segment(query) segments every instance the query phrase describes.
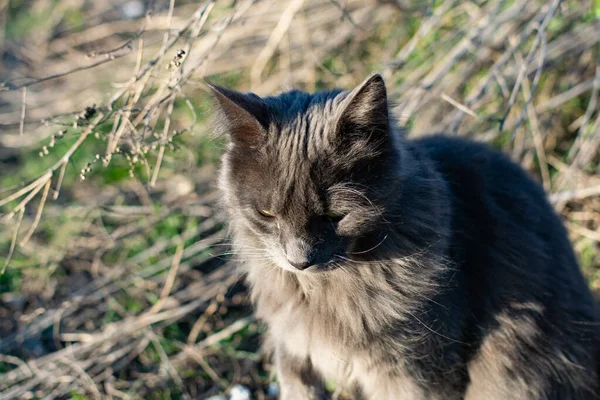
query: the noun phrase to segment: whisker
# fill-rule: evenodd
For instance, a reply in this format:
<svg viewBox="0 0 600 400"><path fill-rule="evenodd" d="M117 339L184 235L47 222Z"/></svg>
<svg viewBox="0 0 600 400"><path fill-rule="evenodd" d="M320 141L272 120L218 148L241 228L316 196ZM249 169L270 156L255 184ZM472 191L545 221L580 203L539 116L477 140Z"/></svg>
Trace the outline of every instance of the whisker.
<svg viewBox="0 0 600 400"><path fill-rule="evenodd" d="M335 254L334 257L340 258L340 259L351 263L369 265L374 265L381 264L381 261L377 261L359 260L354 260L350 258L342 256L338 254Z"/></svg>
<svg viewBox="0 0 600 400"><path fill-rule="evenodd" d="M387 233L384 237L378 244L371 248L367 250L359 252L353 252L349 254L357 255L360 254L365 254L376 249L378 247L388 238L388 237Z"/></svg>
<svg viewBox="0 0 600 400"><path fill-rule="evenodd" d="M441 337L456 343L467 345L469 345L469 343L465 342L455 339L451 338L436 331L427 325L412 313L410 311L406 310L404 311L409 314L423 326L431 332Z"/></svg>

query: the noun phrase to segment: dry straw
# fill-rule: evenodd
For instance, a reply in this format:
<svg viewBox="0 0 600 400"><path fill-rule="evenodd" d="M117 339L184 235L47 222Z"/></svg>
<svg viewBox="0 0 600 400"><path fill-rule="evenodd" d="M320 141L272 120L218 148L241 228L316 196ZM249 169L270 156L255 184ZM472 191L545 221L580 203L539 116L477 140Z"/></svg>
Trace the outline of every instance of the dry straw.
<svg viewBox="0 0 600 400"><path fill-rule="evenodd" d="M52 269L80 263L93 278L61 295L55 289L46 305L22 311L10 332L0 340L0 399L61 398L77 392L92 398L129 398L149 396L157 388L175 387L185 399L213 393L256 373L257 359L245 353L246 367L214 346L254 326L250 316L226 312L235 305L230 290L240 278L228 256L222 217L216 206L213 167L178 169L169 161L178 138L205 132L204 115L199 113L196 100L202 96L202 77L242 72L240 88L264 94L292 86L308 89L337 86L350 87L376 69L385 75L399 123L410 126L412 136L434 131L445 131L500 145L543 183L557 209L564 213L578 249L594 248L597 269L600 217L598 165L600 119L597 96L600 85L600 25L594 15L592 2L570 1L492 0L483 2L455 1L294 0L171 2L151 2L144 16L101 18L99 2L90 7L84 27L53 35L54 27L19 49L8 48L28 59L27 67L12 69L0 63L3 113L0 117L0 152L37 148L42 158L53 157L55 164L15 188L0 188L0 203L7 254L1 265L3 273L12 268L16 255L43 258L42 267ZM93 172L110 166L121 158L136 176L121 186L108 187L78 199L73 193L77 185L64 186L68 175L84 180ZM35 234L41 224L67 216L78 225L66 245L51 247ZM174 216L200 221L198 225L182 228L176 235L164 234L151 242L145 240L167 219ZM38 343L51 330L54 350L25 360L15 356L32 343ZM162 336L167 327L179 323L190 325L183 339L166 349ZM104 150L84 161L77 157L89 141L104 140ZM142 304L141 310L126 310L120 305L124 295ZM205 371L204 377L187 377L188 368ZM71 144L58 150L57 142L66 140ZM148 359L147 352L152 347L157 360ZM148 293L155 293L155 302L147 301ZM187 109L186 119L176 112ZM261 386L253 387L260 399Z"/></svg>

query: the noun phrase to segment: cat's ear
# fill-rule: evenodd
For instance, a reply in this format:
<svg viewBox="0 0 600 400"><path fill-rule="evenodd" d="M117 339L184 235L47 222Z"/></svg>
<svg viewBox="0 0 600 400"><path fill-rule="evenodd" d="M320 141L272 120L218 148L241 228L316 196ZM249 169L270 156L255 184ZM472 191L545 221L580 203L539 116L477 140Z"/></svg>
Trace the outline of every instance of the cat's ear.
<svg viewBox="0 0 600 400"><path fill-rule="evenodd" d="M268 126L269 120L268 108L262 99L254 93L242 93L206 82L214 97L217 108L217 130L221 130L226 132L234 142L251 146L256 145L265 137L265 131Z"/></svg>
<svg viewBox="0 0 600 400"><path fill-rule="evenodd" d="M355 134L366 133L370 135L376 134L381 135L387 135L389 130L389 116L387 94L384 79L378 74L374 74L367 79L348 94L341 104L341 112L338 117L336 129L338 134L344 134L348 133Z"/></svg>

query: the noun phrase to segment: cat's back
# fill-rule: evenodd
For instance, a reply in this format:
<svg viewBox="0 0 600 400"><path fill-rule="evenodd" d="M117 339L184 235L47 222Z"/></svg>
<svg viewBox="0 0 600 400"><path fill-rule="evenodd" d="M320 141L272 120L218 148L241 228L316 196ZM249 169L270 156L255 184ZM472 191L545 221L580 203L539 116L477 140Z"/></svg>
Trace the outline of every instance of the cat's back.
<svg viewBox="0 0 600 400"><path fill-rule="evenodd" d="M441 173L448 183L453 194L458 200L494 200L500 208L510 211L517 217L518 211L528 211L529 216L532 211L538 211L535 216L539 218L548 217L553 220L555 216L545 197L543 189L528 176L523 169L510 160L507 156L485 144L462 138L443 135L435 135L418 139L413 141L417 148L424 153L432 160L437 171ZM474 202L469 206L473 207L481 202ZM526 207L536 207L534 210ZM513 201L520 200L518 204Z"/></svg>
<svg viewBox="0 0 600 400"><path fill-rule="evenodd" d="M502 153L485 144L461 138L440 135L436 135L412 141L416 148L433 162L435 168L447 183L452 197L453 226L463 232L469 233L479 240L489 239L498 242L510 241L512 236L497 237L499 231L519 236L527 236L531 250L551 242L555 246L552 252L563 251L569 255L573 254L562 223L550 204L542 187L528 176L526 172Z"/></svg>
<svg viewBox="0 0 600 400"><path fill-rule="evenodd" d="M414 140L414 145L432 161L435 168L447 183L451 194L452 222L452 255L456 262L464 264L466 269L480 270L483 265L493 273L491 284L498 288L498 278L509 279L511 284L524 287L554 285L551 281L560 278L566 290L581 301L591 304L592 300L578 265L564 226L548 201L542 187L537 183L519 166L502 153L485 144L465 139L440 135Z"/></svg>
<svg viewBox="0 0 600 400"><path fill-rule="evenodd" d="M491 398L486 391L490 388L501 393L508 383L487 374L490 370L507 368L540 385L522 389L531 398L538 398L533 394L547 384L559 398L587 398L588 389L596 385L593 371L600 361L592 353L598 330L596 306L577 262L565 228L550 204L541 186L533 181L524 170L501 153L483 144L447 136L434 136L412 141L415 150L430 159L447 184L450 192L451 222L451 238L447 254L459 271L455 278L463 289L460 293L468 312L466 341L477 344L469 356L469 373L474 382L488 382L484 386L471 385L468 398ZM485 356L503 353L512 354L510 367L495 357ZM564 357L576 362L564 363ZM536 370L529 369L532 364L537 366Z"/></svg>

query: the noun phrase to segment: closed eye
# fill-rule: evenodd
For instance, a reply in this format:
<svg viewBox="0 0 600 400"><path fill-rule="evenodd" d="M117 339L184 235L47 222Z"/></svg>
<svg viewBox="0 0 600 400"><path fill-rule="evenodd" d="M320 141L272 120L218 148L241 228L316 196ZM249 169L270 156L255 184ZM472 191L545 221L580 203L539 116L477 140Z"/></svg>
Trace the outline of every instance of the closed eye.
<svg viewBox="0 0 600 400"><path fill-rule="evenodd" d="M273 218L275 217L274 212L273 214L270 210L262 209L257 209L258 213L264 217L267 218Z"/></svg>
<svg viewBox="0 0 600 400"><path fill-rule="evenodd" d="M344 214L332 211L330 211L326 215L329 220L336 223L342 220L345 216Z"/></svg>

